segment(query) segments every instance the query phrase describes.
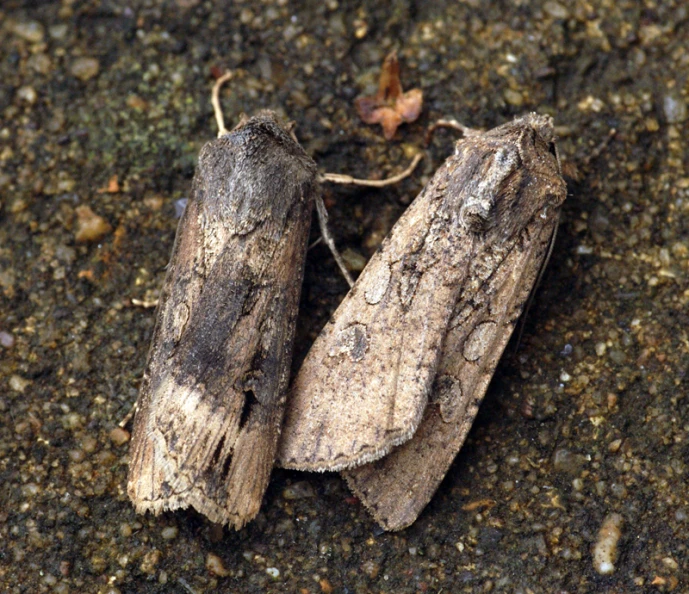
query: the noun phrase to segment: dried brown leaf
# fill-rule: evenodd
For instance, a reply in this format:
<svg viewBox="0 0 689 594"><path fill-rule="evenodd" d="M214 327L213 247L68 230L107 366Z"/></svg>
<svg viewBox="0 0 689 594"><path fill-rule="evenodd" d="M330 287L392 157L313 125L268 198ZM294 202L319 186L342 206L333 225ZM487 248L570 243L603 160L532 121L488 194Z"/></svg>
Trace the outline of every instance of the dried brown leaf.
<svg viewBox="0 0 689 594"><path fill-rule="evenodd" d="M384 135L387 140L391 140L400 124L414 122L420 116L423 100L423 92L419 89L413 89L405 93L402 89L399 74L399 63L396 52L392 51L385 59L381 71L378 90L375 95L361 97L354 101L359 117L367 124L380 124L383 128Z"/></svg>

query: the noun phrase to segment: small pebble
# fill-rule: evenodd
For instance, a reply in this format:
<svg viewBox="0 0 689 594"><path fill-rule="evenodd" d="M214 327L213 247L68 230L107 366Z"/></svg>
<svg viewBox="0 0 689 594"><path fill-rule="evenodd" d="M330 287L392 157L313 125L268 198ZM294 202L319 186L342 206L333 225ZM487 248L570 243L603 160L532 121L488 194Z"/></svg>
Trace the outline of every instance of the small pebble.
<svg viewBox="0 0 689 594"><path fill-rule="evenodd" d="M36 21L28 21L26 22L20 22L15 24L11 29L14 34L32 43L40 43L44 38L45 31L43 25Z"/></svg>
<svg viewBox="0 0 689 594"><path fill-rule="evenodd" d="M675 124L683 122L687 117L687 106L685 101L681 97L673 95L666 95L663 99L663 110L668 123Z"/></svg>
<svg viewBox="0 0 689 594"><path fill-rule="evenodd" d="M504 96L507 103L513 106L518 107L522 106L524 102L523 96L520 92L510 89L506 89L504 92Z"/></svg>
<svg viewBox="0 0 689 594"><path fill-rule="evenodd" d="M64 40L68 32L68 28L67 24L62 23L56 24L49 27L49 35L54 39L58 41Z"/></svg>
<svg viewBox="0 0 689 594"><path fill-rule="evenodd" d="M14 336L9 333L4 331L0 331L0 346L6 348L10 348L14 346L15 342Z"/></svg>
<svg viewBox="0 0 689 594"><path fill-rule="evenodd" d="M77 230L75 236L75 240L79 243L85 243L98 241L111 231L111 227L103 217L95 214L89 206L83 205L76 208L77 220Z"/></svg>
<svg viewBox="0 0 689 594"><path fill-rule="evenodd" d="M92 78L98 74L100 67L98 60L94 58L86 57L80 57L73 61L70 67L70 73L77 78L83 81L86 81Z"/></svg>
<svg viewBox="0 0 689 594"><path fill-rule="evenodd" d="M548 1L543 4L543 8L546 13L553 18L558 19L567 19L569 15L567 8L558 2L552 1Z"/></svg>
<svg viewBox="0 0 689 594"><path fill-rule="evenodd" d="M176 538L178 534L178 530L177 526L168 526L161 531L161 535L164 540L172 540Z"/></svg>
<svg viewBox="0 0 689 594"><path fill-rule="evenodd" d="M40 488L34 483L28 483L23 485L21 489L22 495L25 497L32 497L36 495L40 492Z"/></svg>
<svg viewBox="0 0 689 594"><path fill-rule="evenodd" d="M17 97L30 105L32 105L36 102L37 98L37 94L34 88L30 86L21 86L17 91Z"/></svg>
<svg viewBox="0 0 689 594"><path fill-rule="evenodd" d="M31 56L27 61L27 67L28 67L40 74L46 75L49 74L52 69L52 62L49 56L43 53L38 53Z"/></svg>
<svg viewBox="0 0 689 594"><path fill-rule="evenodd" d="M155 573L156 568L162 557L162 553L157 549L153 549L144 555L143 561L140 566L140 570L144 573L152 574Z"/></svg>
<svg viewBox="0 0 689 594"><path fill-rule="evenodd" d="M98 445L98 440L94 436L90 435L85 435L81 440L81 446L84 451L88 453L93 453L97 449Z"/></svg>
<svg viewBox="0 0 689 594"><path fill-rule="evenodd" d="M378 576L380 569L380 565L373 561L366 561L362 564L361 568L364 574L368 576L369 578L374 579Z"/></svg>
<svg viewBox="0 0 689 594"><path fill-rule="evenodd" d="M28 386L30 385L30 381L18 375L12 375L9 380L9 387L16 392L23 393Z"/></svg>
<svg viewBox="0 0 689 594"><path fill-rule="evenodd" d="M553 458L553 463L554 469L558 472L564 472L573 475L577 474L585 463L585 457L565 448L558 448L555 452Z"/></svg>
<svg viewBox="0 0 689 594"><path fill-rule="evenodd" d="M153 196L148 196L144 198L143 202L146 207L152 210L157 211L161 209L164 203L163 197L159 195L155 195Z"/></svg>
<svg viewBox="0 0 689 594"><path fill-rule="evenodd" d="M66 429L73 430L81 428L84 424L84 420L81 415L75 412L70 412L63 416L62 423Z"/></svg>
<svg viewBox="0 0 689 594"><path fill-rule="evenodd" d="M599 574L604 575L612 574L615 570L614 564L618 557L617 545L621 535L621 528L624 520L620 514L614 513L608 515L604 520L598 533L597 540L593 549L593 560L594 568Z"/></svg>
<svg viewBox="0 0 689 594"><path fill-rule="evenodd" d="M110 431L109 436L111 441L117 446L123 445L129 441L130 436L129 432L124 429L120 427L115 427Z"/></svg>
<svg viewBox="0 0 689 594"><path fill-rule="evenodd" d="M358 252L350 248L346 248L341 255L347 269L354 272L361 272L366 265L367 261L365 257Z"/></svg>
<svg viewBox="0 0 689 594"><path fill-rule="evenodd" d="M230 575L230 573L224 566L220 557L214 554L208 553L206 560L206 569L211 573L219 577L226 577Z"/></svg>
<svg viewBox="0 0 689 594"><path fill-rule="evenodd" d="M314 489L308 481L299 481L285 488L282 495L284 499L292 500L315 497Z"/></svg>
<svg viewBox="0 0 689 594"><path fill-rule="evenodd" d="M68 455L71 461L78 463L82 462L86 459L86 454L83 450L79 449L72 449L68 451Z"/></svg>

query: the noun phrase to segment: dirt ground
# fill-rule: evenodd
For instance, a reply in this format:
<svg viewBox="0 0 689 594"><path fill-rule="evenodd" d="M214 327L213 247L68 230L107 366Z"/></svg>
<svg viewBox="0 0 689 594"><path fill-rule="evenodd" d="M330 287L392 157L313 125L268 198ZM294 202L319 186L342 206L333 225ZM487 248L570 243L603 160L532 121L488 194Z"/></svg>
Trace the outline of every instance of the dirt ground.
<svg viewBox="0 0 689 594"><path fill-rule="evenodd" d="M0 583L2 592L199 593L205 592L386 593L447 592L574 593L689 592L689 547L687 367L689 363L689 160L687 133L689 78L689 5L683 1L550 0L546 2L337 2L88 1L32 2L5 0L0 8ZM125 494L128 436L115 429L136 399L154 320L153 302L161 285L175 232L177 202L188 195L199 148L217 133L209 99L212 82L228 68L245 71L222 95L228 122L267 106L296 121L296 134L322 170L378 178L398 172L423 145L426 127L441 116L453 116L469 126L491 128L529 110L554 115L568 187L557 243L517 348L510 348L501 362L470 436L435 497L414 525L398 533L382 533L337 475L275 471L259 517L240 532L219 529L192 511L138 517ZM453 133L440 131L413 177L387 190L325 188L333 235L353 268L360 267L452 148ZM375 91L381 62L392 48L399 52L404 87L424 90L424 113L386 142L380 127L361 123L353 99ZM348 288L321 244L308 253L294 368ZM618 553L612 574L600 575L591 552L605 521Z"/></svg>

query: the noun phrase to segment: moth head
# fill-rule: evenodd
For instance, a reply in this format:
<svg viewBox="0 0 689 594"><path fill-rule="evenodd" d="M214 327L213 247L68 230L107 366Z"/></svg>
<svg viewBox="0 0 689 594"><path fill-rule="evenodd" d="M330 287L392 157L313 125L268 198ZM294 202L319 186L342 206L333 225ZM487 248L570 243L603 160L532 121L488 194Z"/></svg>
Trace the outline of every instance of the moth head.
<svg viewBox="0 0 689 594"><path fill-rule="evenodd" d="M511 146L500 146L493 152L485 153L471 184L466 189L466 197L461 205L459 213L461 222L468 231L474 233L484 233L497 224L501 202L509 193L508 188L519 168L520 160L518 152Z"/></svg>
<svg viewBox="0 0 689 594"><path fill-rule="evenodd" d="M515 120L514 125L521 125L522 133L520 140L520 152L533 155L534 151L541 152L541 154L550 153L553 157L558 171L561 175L561 167L559 154L556 143L557 137L554 127L553 118L550 116L531 113Z"/></svg>

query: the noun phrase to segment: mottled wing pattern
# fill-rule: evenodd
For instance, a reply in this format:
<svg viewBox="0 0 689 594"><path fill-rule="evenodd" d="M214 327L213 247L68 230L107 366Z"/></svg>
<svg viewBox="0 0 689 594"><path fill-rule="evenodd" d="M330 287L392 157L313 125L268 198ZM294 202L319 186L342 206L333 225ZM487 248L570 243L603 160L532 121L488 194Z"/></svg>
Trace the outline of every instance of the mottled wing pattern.
<svg viewBox="0 0 689 594"><path fill-rule="evenodd" d="M534 155L537 133L532 126L515 122L485 134L458 142L456 154L447 160L393 229L313 345L291 389L278 454L279 463L285 467L306 470L338 470L373 461L411 437L420 422L437 369L441 346L458 300L473 301L469 291L496 270L506 253L508 242L515 242L526 222L545 208L544 204L523 204L523 189L536 181L526 176L522 163ZM544 149L551 165L556 161L545 145Z"/></svg>
<svg viewBox="0 0 689 594"><path fill-rule="evenodd" d="M542 226L542 221L536 221L521 234L524 240L510 252L494 275L479 289L488 294L500 294L500 300L485 300L480 308L468 310L465 304L455 313L442 347L442 354L430 400L418 429L410 440L395 448L385 457L374 462L346 470L343 474L349 486L385 530L399 530L413 523L432 497L466 438L499 360L540 272L539 263L543 263L557 223L557 216L551 216L550 225Z"/></svg>
<svg viewBox="0 0 689 594"><path fill-rule="evenodd" d="M453 163L448 163L434 178L397 224L312 346L290 390L279 452L279 463L285 467L303 470L336 470L380 457L393 446L409 438L420 421L434 375L444 328L448 323L462 277L466 274L471 253L457 253L455 235L439 233L440 228L456 226L459 222L447 219L447 183L452 177ZM397 327L397 336L390 337L388 328Z"/></svg>
<svg viewBox="0 0 689 594"><path fill-rule="evenodd" d="M514 196L502 195L512 209L512 216L502 215L485 235L484 248L477 258L468 277L470 281L461 291L442 346L442 353L429 402L419 427L412 438L378 461L347 470L343 474L351 488L381 525L388 530L399 530L413 523L433 495L467 436L498 362L548 257L556 231L560 207L567 194L556 157L548 149L555 139L550 120L536 116L527 116L480 136L478 141L491 143L503 133L519 147L520 163L509 189Z"/></svg>
<svg viewBox="0 0 689 594"><path fill-rule="evenodd" d="M180 224L158 311L156 327L140 395L132 445L128 492L138 511L158 512L192 506L213 521L240 527L257 514L274 459L288 381L294 331L312 203L317 190L315 164L268 111L243 123L234 131L203 147L189 203Z"/></svg>

